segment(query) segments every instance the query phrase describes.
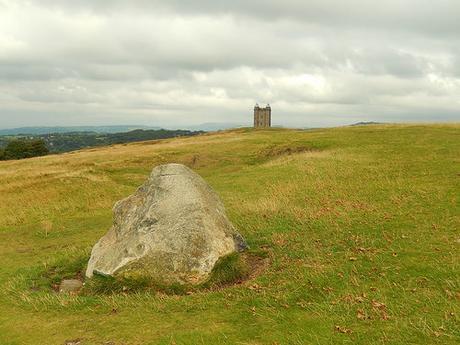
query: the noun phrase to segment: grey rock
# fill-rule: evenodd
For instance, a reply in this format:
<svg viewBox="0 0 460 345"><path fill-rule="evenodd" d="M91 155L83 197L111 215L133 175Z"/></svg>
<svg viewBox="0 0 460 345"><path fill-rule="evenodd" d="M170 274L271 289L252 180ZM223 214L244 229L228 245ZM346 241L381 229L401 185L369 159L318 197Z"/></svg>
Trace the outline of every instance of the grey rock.
<svg viewBox="0 0 460 345"><path fill-rule="evenodd" d="M114 222L112 228L96 244L93 248L85 276L91 278L95 272L102 275L146 275L161 283L180 283L197 284L206 280L218 259L236 251L242 251L247 248L245 241L226 217L224 206L218 196L202 178L184 165L178 164L167 164L154 168L148 180L132 195L116 203L114 207Z"/></svg>
<svg viewBox="0 0 460 345"><path fill-rule="evenodd" d="M82 288L83 284L80 280L74 279L65 279L67 280L62 280L59 287L59 292L64 293L75 293L79 291Z"/></svg>

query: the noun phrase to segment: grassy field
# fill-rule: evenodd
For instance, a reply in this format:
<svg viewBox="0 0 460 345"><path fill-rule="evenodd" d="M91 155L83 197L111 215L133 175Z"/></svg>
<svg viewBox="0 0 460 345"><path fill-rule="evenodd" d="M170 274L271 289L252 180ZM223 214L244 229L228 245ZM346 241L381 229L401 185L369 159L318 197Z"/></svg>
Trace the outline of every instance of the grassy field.
<svg viewBox="0 0 460 345"><path fill-rule="evenodd" d="M72 339L82 344L353 344L460 344L460 125L386 125L310 130L237 130L188 138L122 145L19 161L0 162L0 345L45 344L64 344ZM187 295L169 295L155 291L107 295L66 296L58 294L40 284L40 273L66 259L89 257L90 248L110 227L114 202L132 193L146 178L153 167L166 162L184 163L202 175L222 197L230 218L253 248L269 252L270 264L254 279L216 291L202 291Z"/></svg>

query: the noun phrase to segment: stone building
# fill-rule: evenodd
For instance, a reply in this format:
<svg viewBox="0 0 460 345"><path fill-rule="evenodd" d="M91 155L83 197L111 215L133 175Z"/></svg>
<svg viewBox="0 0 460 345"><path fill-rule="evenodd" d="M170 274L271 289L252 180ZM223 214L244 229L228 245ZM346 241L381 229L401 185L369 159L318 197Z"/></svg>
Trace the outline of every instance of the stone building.
<svg viewBox="0 0 460 345"><path fill-rule="evenodd" d="M260 107L257 103L254 108L254 128L267 128L271 127L271 108L269 104L268 103L266 107Z"/></svg>

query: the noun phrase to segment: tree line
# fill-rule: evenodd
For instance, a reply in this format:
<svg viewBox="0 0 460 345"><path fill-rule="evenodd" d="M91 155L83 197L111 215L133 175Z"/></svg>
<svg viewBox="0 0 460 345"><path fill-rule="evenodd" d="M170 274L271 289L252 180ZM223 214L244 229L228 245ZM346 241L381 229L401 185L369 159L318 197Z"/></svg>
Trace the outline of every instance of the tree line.
<svg viewBox="0 0 460 345"><path fill-rule="evenodd" d="M185 136L191 136L203 134L203 131L178 130L167 130L163 129L155 130L145 130L139 129L128 132L116 133L75 132L65 133L57 133L38 135L27 135L23 134L15 136L0 136L0 160L21 159L45 155L49 153L59 153L72 151L89 147L95 147L148 140L153 140Z"/></svg>
<svg viewBox="0 0 460 345"><path fill-rule="evenodd" d="M0 148L0 160L8 160L29 158L34 157L48 155L49 151L44 140L40 139L32 140L21 140L17 139L15 140L9 141L5 148Z"/></svg>

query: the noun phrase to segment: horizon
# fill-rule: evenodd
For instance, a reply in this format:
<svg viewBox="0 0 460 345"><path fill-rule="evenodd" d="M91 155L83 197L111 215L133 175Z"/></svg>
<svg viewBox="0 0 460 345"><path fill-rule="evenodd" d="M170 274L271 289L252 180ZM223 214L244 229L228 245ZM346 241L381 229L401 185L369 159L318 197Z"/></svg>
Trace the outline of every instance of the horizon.
<svg viewBox="0 0 460 345"><path fill-rule="evenodd" d="M0 130L5 130L21 128L38 127L125 127L156 127L160 128L199 127L205 125L233 125L239 127L252 127L252 114L247 115L251 119L245 122L212 121L208 121L192 123L167 123L141 122L137 123L123 122L77 122L67 123L63 122L45 123L21 123L17 125L2 126L0 122ZM273 121L272 127L295 128L326 128L346 126L362 122L364 123L373 122L381 124L415 124L420 123L424 124L447 123L453 123L460 122L460 118L439 120L440 119L432 119L418 120L418 119L403 121L388 121L384 119L379 120L378 118L368 119L366 118L354 117L355 120L335 122L336 123L326 122L322 123L317 121L310 124L308 122L302 123L281 123L277 121Z"/></svg>
<svg viewBox="0 0 460 345"><path fill-rule="evenodd" d="M205 122L200 124L170 125L163 126L144 124L131 124L127 123L113 124L97 124L93 125L81 124L59 125L29 125L14 127L0 127L0 131L23 129L30 128L72 128L85 127L92 128L105 127L109 128L120 127L131 127L134 129L143 129L142 126L146 129L188 129L193 128L193 130L200 130L200 127L204 126L217 125L215 126L221 125L223 129L249 128L253 127L253 123L244 123L212 122ZM455 124L460 123L460 118L459 120L445 121L438 121L434 120L420 121L394 122L370 121L362 121L332 125L316 126L285 126L275 123L272 124L271 128L300 129L315 129L341 127L351 126L360 124L365 125L418 125ZM232 127L233 124L236 127Z"/></svg>

